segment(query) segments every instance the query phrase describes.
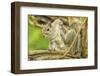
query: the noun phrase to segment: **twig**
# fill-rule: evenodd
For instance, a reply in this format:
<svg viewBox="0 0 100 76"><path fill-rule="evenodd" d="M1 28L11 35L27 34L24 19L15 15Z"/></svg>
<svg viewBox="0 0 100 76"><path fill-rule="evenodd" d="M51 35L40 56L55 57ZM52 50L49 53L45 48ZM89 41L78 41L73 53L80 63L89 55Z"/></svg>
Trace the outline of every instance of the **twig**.
<svg viewBox="0 0 100 76"><path fill-rule="evenodd" d="M33 26L40 27L38 28L43 28L43 25L38 24L36 21L34 23L34 17L32 15L30 20L29 18L29 23ZM32 20L31 21L31 19L32 19ZM37 23L37 24L36 25L36 23Z"/></svg>

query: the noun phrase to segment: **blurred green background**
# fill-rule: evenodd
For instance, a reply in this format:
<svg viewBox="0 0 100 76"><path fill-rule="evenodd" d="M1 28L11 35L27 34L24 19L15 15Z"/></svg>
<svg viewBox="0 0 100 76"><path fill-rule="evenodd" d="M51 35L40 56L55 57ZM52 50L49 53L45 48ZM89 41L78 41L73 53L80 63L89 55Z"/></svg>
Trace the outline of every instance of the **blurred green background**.
<svg viewBox="0 0 100 76"><path fill-rule="evenodd" d="M48 49L49 43L48 39L44 37L43 36L42 32L42 28L40 28L36 26L29 23L30 17L29 15L28 17L28 49L31 50L44 50Z"/></svg>

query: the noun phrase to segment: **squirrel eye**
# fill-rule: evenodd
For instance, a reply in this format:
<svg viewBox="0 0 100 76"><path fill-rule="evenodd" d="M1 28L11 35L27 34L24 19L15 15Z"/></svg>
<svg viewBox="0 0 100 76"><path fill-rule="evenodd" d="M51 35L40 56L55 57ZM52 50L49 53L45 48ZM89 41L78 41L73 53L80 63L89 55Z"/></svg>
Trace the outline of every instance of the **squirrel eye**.
<svg viewBox="0 0 100 76"><path fill-rule="evenodd" d="M49 28L46 30L49 31Z"/></svg>

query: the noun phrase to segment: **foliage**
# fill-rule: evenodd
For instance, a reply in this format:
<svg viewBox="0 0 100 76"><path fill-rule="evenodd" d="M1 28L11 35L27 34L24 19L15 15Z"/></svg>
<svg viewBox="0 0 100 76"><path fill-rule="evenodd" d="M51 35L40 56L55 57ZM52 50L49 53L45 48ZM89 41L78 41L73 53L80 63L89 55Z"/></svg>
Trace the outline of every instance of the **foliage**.
<svg viewBox="0 0 100 76"><path fill-rule="evenodd" d="M34 25L34 26L29 23L28 24L28 46L29 50L35 50L44 49L48 49L48 43L49 43L48 39L43 37L41 28L37 27Z"/></svg>

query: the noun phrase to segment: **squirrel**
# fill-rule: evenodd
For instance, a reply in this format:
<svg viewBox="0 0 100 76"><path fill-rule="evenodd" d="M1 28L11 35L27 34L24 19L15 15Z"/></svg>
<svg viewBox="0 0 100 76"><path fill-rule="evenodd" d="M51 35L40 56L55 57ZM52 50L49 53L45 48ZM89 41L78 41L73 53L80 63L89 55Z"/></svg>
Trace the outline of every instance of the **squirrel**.
<svg viewBox="0 0 100 76"><path fill-rule="evenodd" d="M74 39L75 35L76 37L76 32L74 28L69 28L64 26L66 25L63 25L63 22L59 19L54 20L51 24L46 25L43 29L43 33L45 37L48 37L49 41L49 49L48 50L52 52L53 51L62 51L60 50L64 51L66 51L64 50L69 48L71 44ZM78 37L75 43L75 44L70 52L72 53L70 54L74 54L78 51L77 50L79 44L79 40L78 42L79 38L80 37ZM65 31L67 32L64 32Z"/></svg>

